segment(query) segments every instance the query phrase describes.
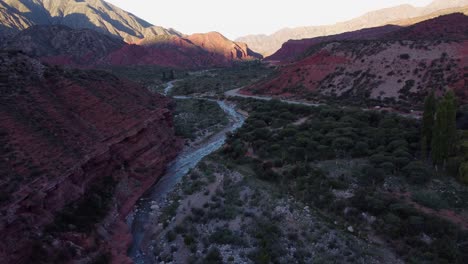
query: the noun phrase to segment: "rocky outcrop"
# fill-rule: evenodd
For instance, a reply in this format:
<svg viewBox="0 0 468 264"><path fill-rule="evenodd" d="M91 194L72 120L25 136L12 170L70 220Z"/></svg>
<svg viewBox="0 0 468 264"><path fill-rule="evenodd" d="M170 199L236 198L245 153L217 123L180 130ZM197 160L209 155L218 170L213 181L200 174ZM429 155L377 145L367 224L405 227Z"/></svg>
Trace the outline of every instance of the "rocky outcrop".
<svg viewBox="0 0 468 264"><path fill-rule="evenodd" d="M271 77L244 90L244 93L264 94L277 96L316 99L323 96L341 99L376 100L383 102L396 102L414 107L422 104L424 97L431 89L440 94L449 89L453 89L462 102L468 102L468 59L467 55L468 39L468 16L461 14L452 14L416 24L412 26L395 30L374 39L353 39L331 40L327 43L317 40L317 44L310 46L302 58L292 63L282 65L276 74Z"/></svg>
<svg viewBox="0 0 468 264"><path fill-rule="evenodd" d="M221 34L217 32L210 32L205 34L194 34L187 37L187 39L196 45L207 51L211 53L217 54L222 56L228 60L235 60L254 59L259 59L263 57L261 55L254 52L244 43L238 42L234 42L228 39Z"/></svg>
<svg viewBox="0 0 468 264"><path fill-rule="evenodd" d="M123 220L135 202L163 173L167 163L175 157L182 143L174 135L169 99L148 92L145 88L117 78L107 73L98 71L65 70L55 67L44 66L38 61L16 52L0 52L0 58L0 170L3 176L0 183L0 232L3 238L0 244L0 259L6 263L56 263L82 261L86 262L112 256L114 262L125 262L126 247L130 241Z"/></svg>
<svg viewBox="0 0 468 264"><path fill-rule="evenodd" d="M416 7L409 5L403 5L379 10L367 13L357 18L348 21L337 23L333 25L315 26L308 26L293 28L288 28L282 29L270 35L251 35L235 39L239 41L246 43L254 50L266 56L272 55L281 48L282 44L290 40L295 40L340 34L345 32L354 31L365 28L378 27L390 24L397 25L407 25L410 23L416 23L422 21L417 17L429 16L423 20L454 12L460 12L460 7L464 7L468 6L468 0L436 0L427 6L423 7Z"/></svg>

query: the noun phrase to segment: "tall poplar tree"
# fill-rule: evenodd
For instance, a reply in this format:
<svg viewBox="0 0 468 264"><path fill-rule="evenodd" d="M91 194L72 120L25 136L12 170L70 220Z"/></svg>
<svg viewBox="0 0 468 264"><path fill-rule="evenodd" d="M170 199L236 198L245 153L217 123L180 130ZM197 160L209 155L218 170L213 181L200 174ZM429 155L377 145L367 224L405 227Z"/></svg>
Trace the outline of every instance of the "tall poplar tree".
<svg viewBox="0 0 468 264"><path fill-rule="evenodd" d="M435 121L432 133L431 149L432 157L434 164L439 165L445 165L448 158L454 154L457 140L456 121L456 116L457 108L455 95L450 90L439 103L437 106L437 110L435 114Z"/></svg>
<svg viewBox="0 0 468 264"><path fill-rule="evenodd" d="M435 122L432 134L431 149L432 159L435 165L443 165L446 156L447 150L447 146L445 138L446 131L447 125L447 109L445 100L443 100L437 105L437 110L435 114Z"/></svg>
<svg viewBox="0 0 468 264"><path fill-rule="evenodd" d="M455 95L452 91L448 91L443 99L446 101L447 115L447 128L446 132L447 148L447 155L450 156L454 154L455 152L456 145L457 139L456 116L457 112L457 104Z"/></svg>
<svg viewBox="0 0 468 264"><path fill-rule="evenodd" d="M426 97L424 105L423 121L422 126L422 143L421 141L422 146L421 148L423 152L423 158L427 158L431 145L434 126L435 119L436 105L436 100L435 96L434 91L430 91L432 92Z"/></svg>

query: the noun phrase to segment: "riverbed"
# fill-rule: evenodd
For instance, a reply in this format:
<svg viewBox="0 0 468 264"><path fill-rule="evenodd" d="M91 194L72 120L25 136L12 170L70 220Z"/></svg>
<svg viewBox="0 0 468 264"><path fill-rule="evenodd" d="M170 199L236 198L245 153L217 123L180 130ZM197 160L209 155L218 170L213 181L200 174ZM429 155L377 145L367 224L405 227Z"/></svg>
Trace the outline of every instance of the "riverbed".
<svg viewBox="0 0 468 264"><path fill-rule="evenodd" d="M235 106L224 101L214 100L223 110L228 116L230 122L227 127L218 133L212 136L203 143L195 148L191 147L186 147L172 163L168 165L166 172L162 178L152 187L145 194L137 203L133 212L128 216L127 221L130 227L133 238L132 245L128 253L129 257L136 263L151 263L144 255L145 250L142 248L146 229L148 225L152 221L150 213L151 207L154 203L159 203L175 186L181 179L185 175L200 162L203 158L219 149L223 146L226 139L226 133L234 131L242 126L245 120L244 116L236 111ZM163 93L167 95L173 87L175 80L168 83ZM190 96L177 99L192 99ZM195 99L204 99L202 98L192 98Z"/></svg>

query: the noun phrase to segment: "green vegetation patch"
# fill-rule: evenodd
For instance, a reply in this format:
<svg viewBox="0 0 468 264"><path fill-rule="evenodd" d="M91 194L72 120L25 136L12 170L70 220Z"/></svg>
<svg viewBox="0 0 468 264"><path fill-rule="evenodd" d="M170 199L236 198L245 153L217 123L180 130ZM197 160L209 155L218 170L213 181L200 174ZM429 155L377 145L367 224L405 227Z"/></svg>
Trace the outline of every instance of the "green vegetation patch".
<svg viewBox="0 0 468 264"><path fill-rule="evenodd" d="M421 145L420 126L417 120L409 119L390 113L384 113L348 108L339 108L327 106L313 107L286 104L274 100L267 102L251 100L239 100L241 108L248 111L250 115L244 126L228 138L227 145L223 150L224 157L243 167L249 167L258 179L277 186L286 194L291 195L297 200L314 207L332 220L346 222L346 226L352 226L353 232L366 232L370 228L386 239L394 250L406 261L417 263L465 263L468 259L466 248L468 241L468 233L449 221L436 214L427 214L408 203L404 196L408 189L415 190L412 194L412 200L423 206L435 209L449 209L455 211L464 207L455 197L461 197L463 190L456 193L431 188L438 177L430 163L419 160L421 153ZM276 258L271 254L275 245L265 241L264 246L258 249L251 257L254 262L260 263L274 262ZM306 122L297 122L306 118Z"/></svg>
<svg viewBox="0 0 468 264"><path fill-rule="evenodd" d="M198 99L185 99L183 100L176 100L177 106L174 115L176 134L182 137L193 140L205 134L218 132L224 128L228 123L228 119L225 113L216 102Z"/></svg>
<svg viewBox="0 0 468 264"><path fill-rule="evenodd" d="M231 68L220 69L216 69L193 73L187 75L184 79L177 82L170 95L189 95L205 93L216 95L221 95L226 91L245 86L271 73L271 69L266 67L258 62L254 61L252 62L245 62Z"/></svg>

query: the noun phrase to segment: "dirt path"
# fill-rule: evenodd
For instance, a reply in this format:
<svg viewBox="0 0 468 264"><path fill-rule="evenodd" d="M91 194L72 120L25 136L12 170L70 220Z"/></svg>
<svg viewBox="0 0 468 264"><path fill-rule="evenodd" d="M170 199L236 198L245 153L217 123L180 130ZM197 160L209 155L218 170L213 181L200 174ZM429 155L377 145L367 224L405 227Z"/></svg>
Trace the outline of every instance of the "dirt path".
<svg viewBox="0 0 468 264"><path fill-rule="evenodd" d="M235 97L250 98L260 100L269 101L275 98L267 96L259 96L240 94L239 91L245 87L240 88L235 89L225 92L225 96L230 97ZM290 100L282 99L278 99L282 102L290 104L304 105L307 106L319 106L324 104L312 103L305 102L299 101Z"/></svg>
<svg viewBox="0 0 468 264"><path fill-rule="evenodd" d="M426 214L439 217L448 221L460 227L465 230L468 230L468 220L465 216L458 214L452 210L444 209L439 210L435 210L431 208L423 206L415 202L411 198L411 193L399 193L397 194L389 194L396 198L403 196L405 198L401 199L406 203L412 206L418 210Z"/></svg>
<svg viewBox="0 0 468 264"><path fill-rule="evenodd" d="M269 101L273 99L277 99L282 102L285 103L298 105L311 106L317 107L318 106L326 105L327 104L319 103L311 103L302 101L290 100L275 98L269 96L265 96L247 95L239 93L239 91L245 87L235 89L225 92L225 96L228 97L235 97L248 98L260 100ZM392 111L395 113L400 116L407 118L421 119L421 115L417 113L403 113L395 111ZM381 111L378 109L361 108L361 110L366 111L370 111L374 110L377 111ZM342 106L345 107L347 106Z"/></svg>

